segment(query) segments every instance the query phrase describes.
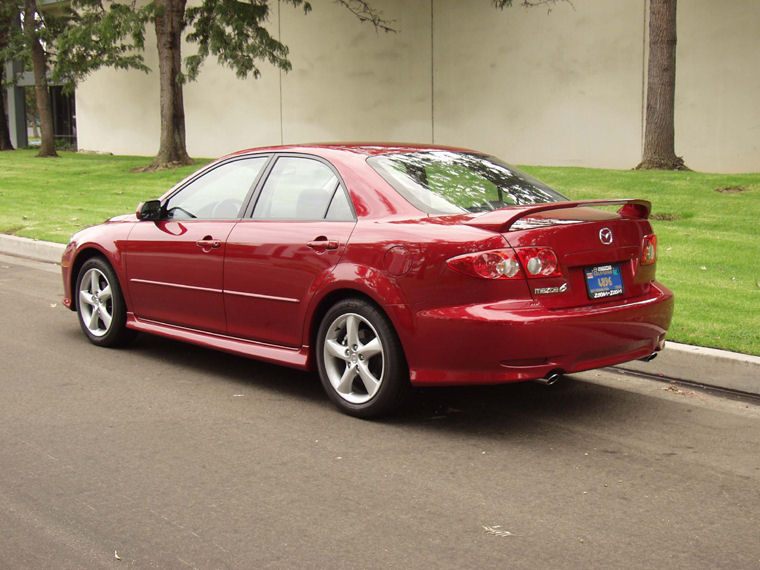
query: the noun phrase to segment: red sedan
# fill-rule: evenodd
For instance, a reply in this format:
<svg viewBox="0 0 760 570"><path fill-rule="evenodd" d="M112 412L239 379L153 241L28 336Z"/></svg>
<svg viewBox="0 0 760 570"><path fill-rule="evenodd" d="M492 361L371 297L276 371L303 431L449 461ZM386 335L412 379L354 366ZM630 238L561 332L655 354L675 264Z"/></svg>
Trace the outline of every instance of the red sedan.
<svg viewBox="0 0 760 570"><path fill-rule="evenodd" d="M647 220L651 204L642 200L571 201L539 181L493 157L465 149L396 145L322 145L261 148L244 151L217 160L176 185L159 199L139 204L136 214L119 216L73 235L62 258L65 305L77 313L83 333L97 346L115 346L144 331L302 369L317 369L328 396L344 412L365 418L390 412L401 403L410 386L500 383L545 378L654 356L663 346L673 309L673 294L655 280L657 240Z"/></svg>

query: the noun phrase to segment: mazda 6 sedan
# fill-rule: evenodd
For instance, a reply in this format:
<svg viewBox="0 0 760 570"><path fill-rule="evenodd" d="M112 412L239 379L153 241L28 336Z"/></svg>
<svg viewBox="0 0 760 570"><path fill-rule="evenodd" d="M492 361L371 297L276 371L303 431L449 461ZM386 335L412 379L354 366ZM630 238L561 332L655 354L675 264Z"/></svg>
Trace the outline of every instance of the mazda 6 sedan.
<svg viewBox="0 0 760 570"><path fill-rule="evenodd" d="M240 152L215 161L173 187L159 199L140 203L135 214L118 216L73 235L61 258L66 306L76 312L83 332L93 344L109 347L124 344L139 330L301 369L316 370L330 399L346 414L371 418L397 410L412 386L502 383L535 379L552 380L563 374L653 357L663 346L673 309L673 294L655 280L657 240L648 221L650 202L635 199L574 201L493 156L465 149L402 145L318 145L260 148Z"/></svg>

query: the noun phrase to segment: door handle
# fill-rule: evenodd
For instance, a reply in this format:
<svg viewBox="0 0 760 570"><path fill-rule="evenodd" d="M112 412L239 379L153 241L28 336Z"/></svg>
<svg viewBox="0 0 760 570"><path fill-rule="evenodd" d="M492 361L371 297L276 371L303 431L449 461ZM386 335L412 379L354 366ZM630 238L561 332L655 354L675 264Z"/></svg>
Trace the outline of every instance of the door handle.
<svg viewBox="0 0 760 570"><path fill-rule="evenodd" d="M196 245L204 249L215 249L221 247L221 240L214 239L210 236L205 236L203 239L196 241Z"/></svg>
<svg viewBox="0 0 760 570"><path fill-rule="evenodd" d="M338 241L334 240L329 240L325 237L321 236L314 240L307 242L307 246L312 249L319 252L321 251L338 249L339 245Z"/></svg>

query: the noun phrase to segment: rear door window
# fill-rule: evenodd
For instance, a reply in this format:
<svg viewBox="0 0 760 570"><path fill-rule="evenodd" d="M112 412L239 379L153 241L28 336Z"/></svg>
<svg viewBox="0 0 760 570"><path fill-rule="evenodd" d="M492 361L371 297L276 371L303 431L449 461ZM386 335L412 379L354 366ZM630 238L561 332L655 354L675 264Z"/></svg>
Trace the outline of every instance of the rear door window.
<svg viewBox="0 0 760 570"><path fill-rule="evenodd" d="M304 157L278 157L263 186L253 211L253 220L314 221L327 219L348 221L353 220L353 212L346 193L334 171L324 163L318 160Z"/></svg>

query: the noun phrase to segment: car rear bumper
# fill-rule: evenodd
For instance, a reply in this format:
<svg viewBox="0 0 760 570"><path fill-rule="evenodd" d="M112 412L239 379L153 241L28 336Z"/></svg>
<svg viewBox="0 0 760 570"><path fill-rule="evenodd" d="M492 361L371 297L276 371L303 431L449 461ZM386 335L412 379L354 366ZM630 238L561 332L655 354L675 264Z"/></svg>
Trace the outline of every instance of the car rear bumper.
<svg viewBox="0 0 760 570"><path fill-rule="evenodd" d="M415 385L494 384L542 378L556 372L569 373L607 366L645 357L662 348L674 307L672 291L655 282L646 296L614 303L570 309L551 310L535 305L523 307L497 303L439 308L417 312L415 332L406 343L411 382Z"/></svg>

